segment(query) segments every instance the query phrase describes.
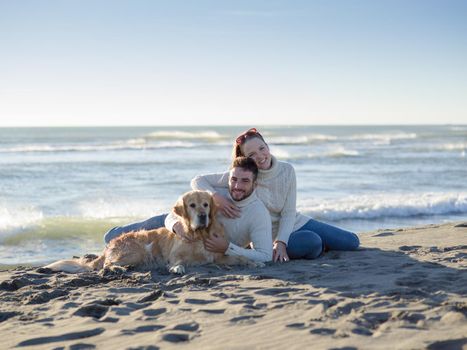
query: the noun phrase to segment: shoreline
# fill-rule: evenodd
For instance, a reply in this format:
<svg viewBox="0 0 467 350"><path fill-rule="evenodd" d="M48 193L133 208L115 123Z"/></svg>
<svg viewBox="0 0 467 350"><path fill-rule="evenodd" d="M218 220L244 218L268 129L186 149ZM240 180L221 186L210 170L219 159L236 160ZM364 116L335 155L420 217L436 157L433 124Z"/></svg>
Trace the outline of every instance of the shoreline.
<svg viewBox="0 0 467 350"><path fill-rule="evenodd" d="M171 349L185 344L191 348L215 349L270 348L285 346L290 349L314 348L319 349L341 348L374 349L420 349L467 348L467 221L399 229L385 229L360 233L361 249L354 252L330 252L315 260L296 260L282 265L270 264L260 269L238 267L228 270L210 265L188 269L185 276L173 276L162 270L128 272L120 276L101 276L96 273L76 274L45 274L35 267L0 266L0 331L5 335L4 346L8 348L48 349L57 347L91 349L137 348L146 349Z"/></svg>

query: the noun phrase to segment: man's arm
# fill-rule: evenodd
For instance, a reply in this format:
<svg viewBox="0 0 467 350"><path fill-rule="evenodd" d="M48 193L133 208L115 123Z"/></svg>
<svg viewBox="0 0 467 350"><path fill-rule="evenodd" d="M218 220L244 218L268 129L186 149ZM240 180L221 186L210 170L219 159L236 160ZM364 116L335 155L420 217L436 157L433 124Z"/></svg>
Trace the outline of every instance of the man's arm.
<svg viewBox="0 0 467 350"><path fill-rule="evenodd" d="M251 249L246 249L231 242L230 243L225 254L235 256L244 256L254 261L263 262L267 262L272 260L272 227L269 213L262 203L257 206L256 210L249 210L248 217L244 216L241 220L248 220L248 233L249 239L252 244Z"/></svg>

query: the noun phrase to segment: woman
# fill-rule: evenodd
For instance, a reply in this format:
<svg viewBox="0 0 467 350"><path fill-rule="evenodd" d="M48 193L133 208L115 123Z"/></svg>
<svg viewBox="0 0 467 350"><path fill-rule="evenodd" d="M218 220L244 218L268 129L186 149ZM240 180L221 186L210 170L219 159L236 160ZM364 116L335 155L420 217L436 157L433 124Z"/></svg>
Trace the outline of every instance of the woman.
<svg viewBox="0 0 467 350"><path fill-rule="evenodd" d="M262 136L256 129L252 128L241 134L236 138L233 149L233 157L244 156L252 158L259 168L256 191L258 196L265 205L271 215L273 231L273 261L285 262L290 259L313 259L318 257L326 250L356 250L359 245L359 239L355 234L341 229L312 219L296 211L296 177L294 169L291 164L277 160L270 152L267 144ZM213 186L221 184L228 186L228 173L198 176L192 180L192 189L206 190L213 193L216 204L224 215L231 218L238 217L239 210L233 202L215 193Z"/></svg>

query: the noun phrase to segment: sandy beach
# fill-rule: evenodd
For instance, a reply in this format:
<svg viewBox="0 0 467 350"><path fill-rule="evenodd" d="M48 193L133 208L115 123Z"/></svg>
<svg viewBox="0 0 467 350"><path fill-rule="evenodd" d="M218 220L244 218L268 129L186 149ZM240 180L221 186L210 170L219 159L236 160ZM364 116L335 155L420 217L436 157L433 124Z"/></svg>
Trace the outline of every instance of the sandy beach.
<svg viewBox="0 0 467 350"><path fill-rule="evenodd" d="M0 332L2 336L2 348L51 349L164 349L181 348L218 349L396 349L467 349L467 221L448 224L360 233L361 250L353 252L329 252L314 261L293 261L282 265L271 264L259 269L242 268L226 269L211 265L189 269L185 276L174 276L161 269L150 271L132 271L120 276L102 276L96 273L77 274L49 273L37 267L20 267L0 272Z"/></svg>

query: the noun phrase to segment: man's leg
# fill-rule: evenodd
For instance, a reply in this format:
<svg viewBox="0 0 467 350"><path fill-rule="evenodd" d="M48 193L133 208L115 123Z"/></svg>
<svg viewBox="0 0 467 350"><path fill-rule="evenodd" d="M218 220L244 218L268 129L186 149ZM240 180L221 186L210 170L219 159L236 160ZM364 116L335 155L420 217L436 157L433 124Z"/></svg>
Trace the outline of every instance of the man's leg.
<svg viewBox="0 0 467 350"><path fill-rule="evenodd" d="M294 232L290 235L287 247L287 254L290 259L314 259L319 257L323 250L323 244L321 238L315 233L311 231L305 230L299 230Z"/></svg>
<svg viewBox="0 0 467 350"><path fill-rule="evenodd" d="M302 230L312 231L319 235L324 243L325 249L330 250L356 250L359 246L360 242L358 236L353 233L328 224L323 223L312 219L310 219L306 224L299 229L299 231Z"/></svg>
<svg viewBox="0 0 467 350"><path fill-rule="evenodd" d="M164 222L167 214L163 214L158 216L152 217L144 221L138 222L123 226L118 226L111 229L106 233L104 235L104 241L106 245L113 239L119 236L124 233L133 232L131 231L149 230L156 229L164 226Z"/></svg>

